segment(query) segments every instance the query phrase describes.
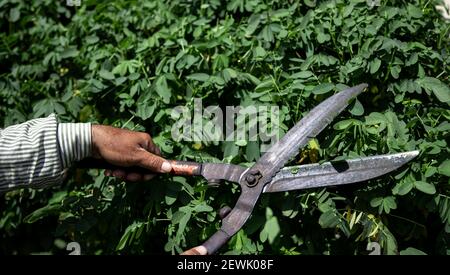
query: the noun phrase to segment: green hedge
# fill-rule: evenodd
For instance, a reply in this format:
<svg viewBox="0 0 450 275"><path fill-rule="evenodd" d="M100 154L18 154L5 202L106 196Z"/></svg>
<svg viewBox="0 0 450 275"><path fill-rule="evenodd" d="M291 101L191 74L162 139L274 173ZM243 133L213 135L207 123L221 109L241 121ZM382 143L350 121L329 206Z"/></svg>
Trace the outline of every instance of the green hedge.
<svg viewBox="0 0 450 275"><path fill-rule="evenodd" d="M204 105L280 105L282 130L286 131L315 105L343 87L368 82L370 88L292 161L305 163L419 149L422 154L405 168L370 182L343 187L263 195L248 223L220 252L243 254L367 254L367 243L377 241L385 254L407 253L450 254L450 220L449 99L449 24L436 12L433 1L380 1L381 6L369 7L365 0L305 1L244 0L180 1L104 1L82 0L80 7L67 7L65 1L41 0L2 0L0 4L0 71L0 118L5 126L56 113L62 121L93 122L149 132L167 158L222 162L249 165L260 155L257 144L250 142L177 142L171 138L170 130L175 121L169 116L174 106L183 105L193 108L193 98L202 98ZM162 176L149 182L130 184L107 178L95 170L72 169L68 181L61 186L46 190L20 190L7 193L0 198L0 253L66 253L66 242L79 241L83 254L113 254L176 253L202 242L221 225L216 210L225 204L233 205L240 191L230 183L218 188L207 188L205 181L192 178Z"/></svg>

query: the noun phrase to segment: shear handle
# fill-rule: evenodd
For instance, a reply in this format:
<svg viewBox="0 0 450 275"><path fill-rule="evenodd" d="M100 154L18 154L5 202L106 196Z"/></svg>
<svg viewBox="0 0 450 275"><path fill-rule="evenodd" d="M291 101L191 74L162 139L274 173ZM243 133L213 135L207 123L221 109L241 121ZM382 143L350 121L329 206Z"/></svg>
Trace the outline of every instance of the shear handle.
<svg viewBox="0 0 450 275"><path fill-rule="evenodd" d="M171 169L170 174L174 175L189 176L197 176L201 175L202 165L201 163L187 161L169 160L172 166L172 171ZM105 161L97 159L91 158L86 158L78 163L77 167L82 168L106 169L113 170L118 168L118 167ZM148 174L150 170L140 167L133 166L135 167L123 167L126 171Z"/></svg>

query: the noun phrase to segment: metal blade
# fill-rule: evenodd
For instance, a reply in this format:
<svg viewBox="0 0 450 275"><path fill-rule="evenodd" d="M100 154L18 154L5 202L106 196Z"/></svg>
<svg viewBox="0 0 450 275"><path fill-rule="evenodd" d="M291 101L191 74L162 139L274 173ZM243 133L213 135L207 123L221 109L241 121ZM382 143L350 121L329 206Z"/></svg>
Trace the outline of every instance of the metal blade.
<svg viewBox="0 0 450 275"><path fill-rule="evenodd" d="M420 151L411 151L400 153L367 157L343 161L332 162L328 162L321 164L313 164L289 167L280 170L273 179L272 182L266 185L263 192L277 192L312 188L346 184L364 181L386 174L400 167L408 162L418 155Z"/></svg>
<svg viewBox="0 0 450 275"><path fill-rule="evenodd" d="M350 101L364 90L369 85L365 84L346 89L330 97L318 105L314 108L290 130L286 134L286 135L270 148L258 161L250 170L261 172L262 177L261 184L265 184L271 181L273 176L294 156L298 154L299 148L305 146L309 140L317 135L348 105Z"/></svg>
<svg viewBox="0 0 450 275"><path fill-rule="evenodd" d="M240 230L250 216L255 205L266 184L270 182L275 175L285 164L289 159L298 153L299 148L307 144L308 140L315 136L327 126L335 116L336 116L348 105L349 101L363 91L367 86L367 84L363 84L347 89L336 94L324 101L313 109L299 122L280 140L274 145L248 170L242 171L239 181L242 192L236 204L229 214L223 219L221 229L205 242L204 246L211 255L230 238Z"/></svg>

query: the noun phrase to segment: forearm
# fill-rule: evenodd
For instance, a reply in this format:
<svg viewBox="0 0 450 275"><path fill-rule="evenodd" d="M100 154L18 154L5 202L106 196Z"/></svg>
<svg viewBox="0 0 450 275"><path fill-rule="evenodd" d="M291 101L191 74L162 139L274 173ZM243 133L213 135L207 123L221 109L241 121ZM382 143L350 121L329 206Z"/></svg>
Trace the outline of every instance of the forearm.
<svg viewBox="0 0 450 275"><path fill-rule="evenodd" d="M52 115L46 118L36 119L17 125L11 126L0 131L0 192L8 191L13 189L26 187L39 188L59 183L63 180L64 169L69 167L75 161L91 155L91 125L82 123L64 123L58 124L55 116Z"/></svg>

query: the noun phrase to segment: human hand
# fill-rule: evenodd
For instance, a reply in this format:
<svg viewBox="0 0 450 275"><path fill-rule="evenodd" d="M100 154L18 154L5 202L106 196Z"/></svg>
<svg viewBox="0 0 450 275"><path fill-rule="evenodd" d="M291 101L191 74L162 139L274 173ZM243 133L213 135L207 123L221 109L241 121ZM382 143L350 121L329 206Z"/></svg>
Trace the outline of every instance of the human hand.
<svg viewBox="0 0 450 275"><path fill-rule="evenodd" d="M103 125L92 125L92 132L93 156L94 158L103 160L117 167L117 169L109 170L105 170L105 175L112 176L129 181L133 181L148 180L154 177L154 174L150 172L165 173L170 172L172 168L170 163L160 156L160 150L153 142L149 134L141 132L137 132ZM125 169L128 167L135 167L137 166L149 170L149 172L138 172Z"/></svg>
<svg viewBox="0 0 450 275"><path fill-rule="evenodd" d="M197 246L181 253L181 255L206 255L207 253L207 249L203 246Z"/></svg>

